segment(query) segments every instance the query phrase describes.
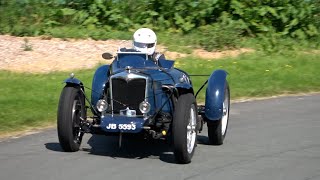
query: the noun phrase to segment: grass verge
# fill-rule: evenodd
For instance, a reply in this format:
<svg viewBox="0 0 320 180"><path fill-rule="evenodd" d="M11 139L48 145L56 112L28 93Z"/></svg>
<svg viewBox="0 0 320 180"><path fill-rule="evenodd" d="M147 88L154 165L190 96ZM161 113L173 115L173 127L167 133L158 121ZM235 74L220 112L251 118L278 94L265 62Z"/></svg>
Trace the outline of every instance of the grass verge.
<svg viewBox="0 0 320 180"><path fill-rule="evenodd" d="M255 54L243 55L236 58L226 58L218 60L197 60L197 58L188 58L180 59L175 63L179 68L183 69L190 74L211 74L213 70L220 69L226 70L229 74L228 79L231 90L231 95L232 99L237 99L245 97L262 97L281 94L293 94L303 92L303 93L320 91L320 73L318 69L320 68L320 54L309 54L305 53L301 54L281 55L268 55L256 53ZM192 78L194 85L196 91L208 77L193 77ZM198 100L204 102L204 91L199 96Z"/></svg>
<svg viewBox="0 0 320 180"><path fill-rule="evenodd" d="M230 86L232 99L238 99L242 97L262 97L281 94L288 94L314 92L320 92L320 55L316 54L268 55L263 55L257 53L253 54L240 56L236 58L228 58L217 60L200 60L194 57L183 58L176 61L176 66L184 70L190 74L211 74L214 69L223 69L227 70L229 74L228 79ZM0 71L0 103L1 107L0 116L0 135L23 130L33 127L45 126L55 123L57 109L60 93L64 85L63 80L68 77L68 73L64 72L59 72L47 74L23 74L4 71ZM82 80L86 86L90 87L94 69L88 70L75 71L76 77ZM196 91L208 77L196 77L192 79ZM203 103L205 90L204 89L197 100Z"/></svg>
<svg viewBox="0 0 320 180"><path fill-rule="evenodd" d="M6 71L0 71L0 103L1 107L0 116L0 135L6 134L10 132L27 130L31 127L46 126L53 123L56 118L57 106L62 88L64 87L63 80L68 77L68 73L59 72L47 74L26 74L14 73ZM91 84L91 79L93 75L93 70L83 70L75 73L77 78L81 79L87 85Z"/></svg>

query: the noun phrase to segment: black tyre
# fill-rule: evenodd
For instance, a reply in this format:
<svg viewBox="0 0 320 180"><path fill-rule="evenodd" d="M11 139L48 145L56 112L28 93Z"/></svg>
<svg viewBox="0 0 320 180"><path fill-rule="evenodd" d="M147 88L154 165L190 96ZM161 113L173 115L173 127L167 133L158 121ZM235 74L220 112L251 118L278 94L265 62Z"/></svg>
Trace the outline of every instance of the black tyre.
<svg viewBox="0 0 320 180"><path fill-rule="evenodd" d="M208 132L209 140L210 144L215 145L222 145L224 141L225 136L226 136L229 119L230 101L230 93L228 83L226 83L224 96L223 109L223 114L221 119L216 121L207 121Z"/></svg>
<svg viewBox="0 0 320 180"><path fill-rule="evenodd" d="M195 150L196 145L197 131L197 107L195 97L191 94L184 94L179 97L175 107L172 126L172 135L173 141L174 155L178 163L185 164L190 162Z"/></svg>
<svg viewBox="0 0 320 180"><path fill-rule="evenodd" d="M57 120L57 124L58 136L60 144L63 150L67 152L73 152L78 151L81 143L82 139L84 133L81 130L81 124L82 120L86 118L86 112L85 105L84 96L79 87L65 86L61 94L58 109Z"/></svg>

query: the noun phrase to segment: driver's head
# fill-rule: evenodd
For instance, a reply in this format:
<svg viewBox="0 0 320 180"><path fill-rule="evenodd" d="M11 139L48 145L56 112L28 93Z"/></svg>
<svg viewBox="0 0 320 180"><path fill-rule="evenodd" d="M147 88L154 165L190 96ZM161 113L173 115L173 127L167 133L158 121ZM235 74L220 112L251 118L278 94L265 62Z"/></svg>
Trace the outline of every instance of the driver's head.
<svg viewBox="0 0 320 180"><path fill-rule="evenodd" d="M140 28L134 33L133 38L133 48L138 51L145 53L149 54L147 55L152 55L155 51L157 40L156 34L151 29L147 28Z"/></svg>

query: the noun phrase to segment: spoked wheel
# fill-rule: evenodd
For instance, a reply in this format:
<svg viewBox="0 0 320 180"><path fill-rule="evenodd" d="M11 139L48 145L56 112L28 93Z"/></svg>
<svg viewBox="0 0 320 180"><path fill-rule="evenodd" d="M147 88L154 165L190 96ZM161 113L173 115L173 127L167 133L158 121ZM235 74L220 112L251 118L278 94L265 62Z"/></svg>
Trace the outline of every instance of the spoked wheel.
<svg viewBox="0 0 320 180"><path fill-rule="evenodd" d="M223 113L221 119L216 121L208 121L207 123L208 129L208 133L210 144L217 145L222 145L227 132L229 118L230 102L230 93L228 83L226 83L226 86L224 92L223 111Z"/></svg>
<svg viewBox="0 0 320 180"><path fill-rule="evenodd" d="M192 94L184 94L179 97L174 114L172 126L173 140L174 155L178 163L187 164L185 163L190 163L196 146L197 130L197 107L195 99Z"/></svg>
<svg viewBox="0 0 320 180"><path fill-rule="evenodd" d="M81 125L82 121L86 118L86 112L85 105L84 96L79 87L65 86L61 94L59 103L57 120L58 136L60 144L63 150L67 152L73 152L78 151L82 140L83 134L84 134L81 130Z"/></svg>

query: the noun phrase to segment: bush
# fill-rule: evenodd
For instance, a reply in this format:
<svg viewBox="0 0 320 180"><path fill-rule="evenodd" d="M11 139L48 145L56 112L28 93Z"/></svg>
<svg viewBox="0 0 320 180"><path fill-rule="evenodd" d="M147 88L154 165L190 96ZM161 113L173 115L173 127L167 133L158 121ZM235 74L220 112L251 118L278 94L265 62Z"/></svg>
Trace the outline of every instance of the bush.
<svg viewBox="0 0 320 180"><path fill-rule="evenodd" d="M235 1L231 1L230 12L235 20L242 20L246 24L247 28L247 33L253 35L261 34L278 33L282 36L287 36L300 39L306 39L311 38L318 35L318 30L314 23L314 16L316 12L314 2L310 1L300 0L272 0L274 1L266 0L257 1L245 0L239 1L233 0Z"/></svg>
<svg viewBox="0 0 320 180"><path fill-rule="evenodd" d="M10 34L18 36L56 35L60 37L64 36L82 38L90 37L96 39L105 39L117 34L112 31L131 32L141 27L150 27L157 31L190 35L193 44L199 45L208 50L228 48L236 47L242 37L252 37L271 38L270 42L274 41L271 39L291 38L297 39L300 41L312 41L319 38L320 16L320 0L241 0L197 0L193 1L187 0L132 0L120 1L98 0L0 0L0 34ZM65 30L59 32L59 28Z"/></svg>
<svg viewBox="0 0 320 180"><path fill-rule="evenodd" d="M242 21L235 21L230 19L226 13L225 15L221 17L219 22L214 24L200 27L198 32L197 30L197 32L199 35L198 40L199 42L197 43L207 51L218 50L234 48L238 48L239 46L242 35L245 30L245 27Z"/></svg>

